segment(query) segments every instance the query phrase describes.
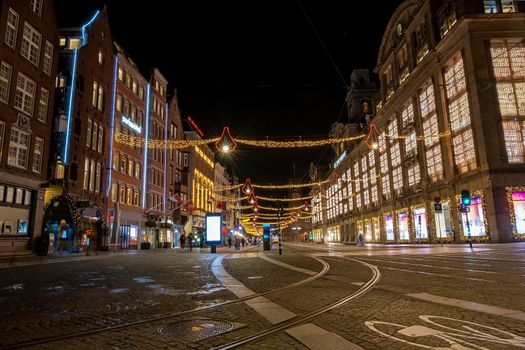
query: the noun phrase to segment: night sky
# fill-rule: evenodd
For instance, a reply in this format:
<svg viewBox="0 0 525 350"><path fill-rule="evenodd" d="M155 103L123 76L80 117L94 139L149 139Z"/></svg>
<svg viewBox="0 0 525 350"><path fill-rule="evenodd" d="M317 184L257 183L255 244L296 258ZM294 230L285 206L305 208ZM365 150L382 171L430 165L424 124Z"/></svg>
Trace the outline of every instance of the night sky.
<svg viewBox="0 0 525 350"><path fill-rule="evenodd" d="M169 80L171 89L176 87L183 117L191 115L208 137L217 137L225 126L230 126L233 135L244 138L259 138L326 137L333 122L347 120L345 101L345 82L349 82L351 71L357 68L374 68L381 39L388 21L401 0L366 1L300 0L302 5L335 63L336 69L296 0L264 1L183 1L149 0L145 2L118 0L54 0L60 23L67 25L80 22L106 3L114 37L135 60L145 74L155 65ZM329 147L307 150L278 151L243 147L223 161L242 179L249 176L253 182L285 182L292 176L295 163L295 176L306 179L309 163L329 160L330 154Z"/></svg>

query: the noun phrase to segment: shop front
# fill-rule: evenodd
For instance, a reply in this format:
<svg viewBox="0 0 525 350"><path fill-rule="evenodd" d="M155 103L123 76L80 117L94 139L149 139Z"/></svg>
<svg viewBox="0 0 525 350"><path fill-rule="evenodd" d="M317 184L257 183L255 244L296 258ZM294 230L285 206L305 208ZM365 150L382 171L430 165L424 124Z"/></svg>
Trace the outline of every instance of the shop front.
<svg viewBox="0 0 525 350"><path fill-rule="evenodd" d="M340 227L338 226L332 226L327 229L327 232L325 241L331 243L337 242L341 242L340 229Z"/></svg>
<svg viewBox="0 0 525 350"><path fill-rule="evenodd" d="M30 243L30 239L32 228L32 216L33 194L32 190L6 185L0 184L0 252L20 253L25 251L29 253Z"/></svg>
<svg viewBox="0 0 525 350"><path fill-rule="evenodd" d="M464 240L468 239L470 231L470 237L471 237L477 240L489 240L488 228L486 220L484 197L482 191L474 191L471 196L471 202L466 213L461 213L462 232L462 236Z"/></svg>
<svg viewBox="0 0 525 350"><path fill-rule="evenodd" d="M397 214L398 223L399 239L401 241L408 241L410 240L409 227L409 215L408 210L404 209L405 210L400 210Z"/></svg>
<svg viewBox="0 0 525 350"><path fill-rule="evenodd" d="M436 235L436 239L440 241L453 241L454 239L450 207L450 203L447 199L447 201L441 201L438 206L438 210L436 210L436 206L434 202L431 202L432 210L434 218L434 222Z"/></svg>
<svg viewBox="0 0 525 350"><path fill-rule="evenodd" d="M509 217L513 232L513 237L516 239L521 239L525 238L525 187L507 187L507 197L509 208Z"/></svg>
<svg viewBox="0 0 525 350"><path fill-rule="evenodd" d="M389 242L394 242L395 240L394 221L394 217L392 213L390 213L385 215L385 225L386 241Z"/></svg>
<svg viewBox="0 0 525 350"><path fill-rule="evenodd" d="M323 242L323 230L321 229L316 229L312 230L313 237L313 241L318 242Z"/></svg>
<svg viewBox="0 0 525 350"><path fill-rule="evenodd" d="M427 226L426 208L423 206L413 208L413 221L414 225L415 239L421 241L428 240L429 236Z"/></svg>

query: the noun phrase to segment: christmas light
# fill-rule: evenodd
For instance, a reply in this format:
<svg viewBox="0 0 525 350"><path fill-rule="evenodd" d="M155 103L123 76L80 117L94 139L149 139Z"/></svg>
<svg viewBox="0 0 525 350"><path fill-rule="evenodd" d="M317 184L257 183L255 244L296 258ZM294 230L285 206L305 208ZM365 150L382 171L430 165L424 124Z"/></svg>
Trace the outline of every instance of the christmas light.
<svg viewBox="0 0 525 350"><path fill-rule="evenodd" d="M244 184L241 189L244 194L252 194L250 193L254 190L253 189L251 182L249 178L247 178Z"/></svg>
<svg viewBox="0 0 525 350"><path fill-rule="evenodd" d="M231 135L228 127L224 127L222 134L218 141L215 144L217 150L226 153L232 152L236 149L237 145L235 141Z"/></svg>
<svg viewBox="0 0 525 350"><path fill-rule="evenodd" d="M290 202L297 201L307 200L313 198L312 196L303 197L295 198L273 198L269 197L257 196L257 198L261 200L274 201Z"/></svg>

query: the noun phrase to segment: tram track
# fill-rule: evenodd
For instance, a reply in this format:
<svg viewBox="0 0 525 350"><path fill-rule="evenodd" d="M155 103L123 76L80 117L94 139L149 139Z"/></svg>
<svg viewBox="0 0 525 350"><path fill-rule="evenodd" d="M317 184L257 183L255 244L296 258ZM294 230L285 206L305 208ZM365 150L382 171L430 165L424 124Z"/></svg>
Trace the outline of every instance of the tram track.
<svg viewBox="0 0 525 350"><path fill-rule="evenodd" d="M323 267L321 271L303 280L274 289L240 298L210 305L196 308L188 310L150 317L145 319L127 322L110 326L78 332L34 339L1 346L0 350L16 349L47 344L70 339L81 338L106 333L112 332L131 327L167 320L197 313L213 309L227 306L244 302L248 300L253 299L275 293L307 284L324 276L330 270L330 265L323 260L316 257L307 256L319 262ZM306 254L296 252L301 255L306 256Z"/></svg>
<svg viewBox="0 0 525 350"><path fill-rule="evenodd" d="M330 311L347 303L367 293L377 284L381 277L381 274L379 270L376 266L360 260L352 258L342 257L343 260L351 261L359 263L371 269L372 273L372 277L366 282L356 291L327 305L310 312L306 314L278 324L265 330L249 336L224 344L211 348L211 350L223 350L232 349L251 342L256 341L293 327L302 324L311 320L318 316Z"/></svg>

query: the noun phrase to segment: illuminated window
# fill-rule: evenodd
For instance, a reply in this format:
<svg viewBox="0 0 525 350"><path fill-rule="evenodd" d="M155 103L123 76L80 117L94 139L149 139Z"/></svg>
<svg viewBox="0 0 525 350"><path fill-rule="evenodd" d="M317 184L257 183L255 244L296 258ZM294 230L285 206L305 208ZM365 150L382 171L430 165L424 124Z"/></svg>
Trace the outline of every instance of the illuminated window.
<svg viewBox="0 0 525 350"><path fill-rule="evenodd" d="M443 178L443 171L441 153L440 146L439 144L435 146L426 150L425 154L427 165L427 173L431 181L434 182L439 180Z"/></svg>
<svg viewBox="0 0 525 350"><path fill-rule="evenodd" d="M21 73L18 73L18 77L16 87L15 99L14 104L14 108L23 112L31 116L33 115L34 102L36 89L36 83Z"/></svg>
<svg viewBox="0 0 525 350"><path fill-rule="evenodd" d="M470 126L470 117L468 95L466 90L466 86L463 62L461 56L456 56L447 67L444 72L447 96L447 101L451 126L453 133L453 149L456 168L459 173L463 173L475 169L477 166L475 149L472 130Z"/></svg>
<svg viewBox="0 0 525 350"><path fill-rule="evenodd" d="M49 96L49 91L44 88L40 88L40 95L38 107L37 112L37 120L41 121L41 122L45 123L47 119L48 108Z"/></svg>
<svg viewBox="0 0 525 350"><path fill-rule="evenodd" d="M413 105L410 101L403 107L402 112L402 126L405 127L413 123L414 121L414 112Z"/></svg>
<svg viewBox="0 0 525 350"><path fill-rule="evenodd" d="M112 183L111 190L111 199L113 203L117 201L118 193L118 187L116 183Z"/></svg>
<svg viewBox="0 0 525 350"><path fill-rule="evenodd" d="M474 145L473 140L472 130L469 128L464 132L457 135L453 137L454 158L457 169L459 173L463 173L472 170L476 168L476 157Z"/></svg>
<svg viewBox="0 0 525 350"><path fill-rule="evenodd" d="M438 142L439 142L439 135L438 123L436 113L435 115L434 113L427 118L423 123L423 130L424 140L425 146L430 146Z"/></svg>
<svg viewBox="0 0 525 350"><path fill-rule="evenodd" d="M90 173L89 190L90 192L94 192L95 190L95 175L96 169L95 171L96 166L96 162L92 159L90 161Z"/></svg>
<svg viewBox="0 0 525 350"><path fill-rule="evenodd" d="M83 188L84 190L88 190L89 186L89 176L90 164L90 160L87 158L85 158L84 169Z"/></svg>
<svg viewBox="0 0 525 350"><path fill-rule="evenodd" d="M98 61L99 65L102 65L104 61L104 55L101 49L100 51L99 49L98 54Z"/></svg>
<svg viewBox="0 0 525 350"><path fill-rule="evenodd" d="M413 186L419 183L420 181L420 171L419 164L415 164L407 169L408 183L409 186Z"/></svg>
<svg viewBox="0 0 525 350"><path fill-rule="evenodd" d="M387 200L390 199L391 195L390 179L390 175L388 174L381 176L382 192L383 196L384 195Z"/></svg>
<svg viewBox="0 0 525 350"><path fill-rule="evenodd" d="M44 151L44 140L36 136L35 140L33 154L32 167L32 171L36 173L41 173L42 167L42 163Z"/></svg>
<svg viewBox="0 0 525 350"><path fill-rule="evenodd" d="M16 40L18 28L19 18L19 14L11 8L9 8L7 19L7 24L6 26L4 42L9 46L14 49L16 45Z"/></svg>
<svg viewBox="0 0 525 350"><path fill-rule="evenodd" d="M7 63L2 61L0 68L0 101L5 102L3 103L8 103L9 98L9 94L11 81L12 67L8 64Z"/></svg>
<svg viewBox="0 0 525 350"><path fill-rule="evenodd" d="M31 135L16 128L12 127L11 132L9 147L8 160L9 165L25 169L27 168L29 153L30 141Z"/></svg>
<svg viewBox="0 0 525 350"><path fill-rule="evenodd" d="M390 148L390 152L391 166L394 167L398 166L401 162L401 158L400 151L399 142L397 142Z"/></svg>
<svg viewBox="0 0 525 350"><path fill-rule="evenodd" d="M100 162L97 162L96 164L95 183L95 187L94 191L97 193L100 193L101 177L102 168Z"/></svg>
<svg viewBox="0 0 525 350"><path fill-rule="evenodd" d="M381 174L383 174L388 173L389 169L388 162L388 154L386 153L380 155L380 170Z"/></svg>
<svg viewBox="0 0 525 350"><path fill-rule="evenodd" d="M118 68L118 74L117 72L118 79L119 81L123 81L124 79L124 71L122 67L120 65Z"/></svg>
<svg viewBox="0 0 525 350"><path fill-rule="evenodd" d="M41 38L41 34L25 21L23 35L21 47L21 55L27 59L32 63L38 67L40 55Z"/></svg>
<svg viewBox="0 0 525 350"><path fill-rule="evenodd" d="M402 168L400 167L396 167L392 172L393 187L394 191L396 194L400 194L402 190L403 186L403 179Z"/></svg>
<svg viewBox="0 0 525 350"><path fill-rule="evenodd" d="M46 40L44 51L44 56L42 66L43 71L48 75L51 75L52 68L53 62L53 56L54 46L50 42Z"/></svg>
<svg viewBox="0 0 525 350"><path fill-rule="evenodd" d="M525 133L525 121L506 120L502 122L505 141L506 150L509 163L520 163L525 162L525 151L524 147Z"/></svg>
<svg viewBox="0 0 525 350"><path fill-rule="evenodd" d="M407 136L404 141L405 143L405 148L406 156L413 155L417 154L417 141L416 134L415 130L408 135Z"/></svg>

